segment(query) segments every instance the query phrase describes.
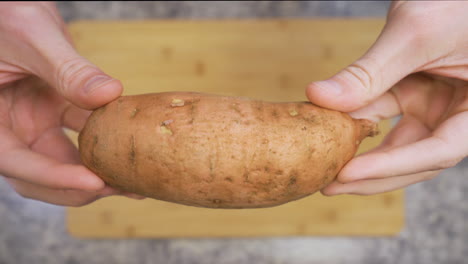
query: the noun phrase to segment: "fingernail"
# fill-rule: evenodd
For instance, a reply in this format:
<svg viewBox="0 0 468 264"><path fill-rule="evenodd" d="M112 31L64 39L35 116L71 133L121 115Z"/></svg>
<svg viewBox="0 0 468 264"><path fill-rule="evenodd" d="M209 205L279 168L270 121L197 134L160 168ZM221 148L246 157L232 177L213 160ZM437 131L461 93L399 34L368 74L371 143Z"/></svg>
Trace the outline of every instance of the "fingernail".
<svg viewBox="0 0 468 264"><path fill-rule="evenodd" d="M319 88L322 91L330 95L337 96L342 94L343 90L341 85L335 81L330 79L328 80L315 82L315 86Z"/></svg>
<svg viewBox="0 0 468 264"><path fill-rule="evenodd" d="M96 76L95 76L90 79L85 83L84 88L85 93L90 93L97 88L108 82L114 80L108 76L104 75L98 75Z"/></svg>

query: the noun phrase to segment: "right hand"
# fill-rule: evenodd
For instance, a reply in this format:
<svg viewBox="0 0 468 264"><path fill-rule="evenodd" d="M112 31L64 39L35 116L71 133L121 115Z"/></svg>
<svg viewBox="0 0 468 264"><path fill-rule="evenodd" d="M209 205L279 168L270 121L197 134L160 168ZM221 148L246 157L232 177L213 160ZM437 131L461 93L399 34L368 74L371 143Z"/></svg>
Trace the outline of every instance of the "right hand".
<svg viewBox="0 0 468 264"><path fill-rule="evenodd" d="M77 150L62 130L63 125L78 132L82 128L91 110L106 104L120 96L123 90L121 83L106 74L75 51L69 33L54 4L49 2L12 2L14 3L0 3L0 172L19 194L25 197L59 205L80 206L102 197L117 194L125 195L134 198L143 198L134 194L123 193L108 186L98 177L82 165Z"/></svg>
<svg viewBox="0 0 468 264"><path fill-rule="evenodd" d="M468 35L467 2L459 1L394 1L390 8L386 24L377 40L362 57L327 80L313 83L308 87L307 94L310 101L320 106L348 113L355 118L363 118L377 121L401 115L399 122L393 127L380 146L349 161L340 172L333 183L321 190L324 195L348 194L369 195L391 191L433 178L443 170L454 166L468 156Z"/></svg>

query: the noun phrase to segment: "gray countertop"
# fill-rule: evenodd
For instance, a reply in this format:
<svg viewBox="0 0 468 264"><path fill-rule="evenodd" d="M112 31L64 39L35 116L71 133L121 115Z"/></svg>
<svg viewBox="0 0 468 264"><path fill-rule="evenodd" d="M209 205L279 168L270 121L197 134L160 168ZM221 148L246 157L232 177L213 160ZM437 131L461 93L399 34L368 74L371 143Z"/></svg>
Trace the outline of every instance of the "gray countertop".
<svg viewBox="0 0 468 264"><path fill-rule="evenodd" d="M410 264L449 263L455 264L468 263L468 160L466 159L455 167L447 170L434 180L414 185L406 189L406 225L400 236L379 238L323 237L240 239L163 239L89 240L71 238L66 231L64 208L21 198L4 181L0 179L0 264L45 263L164 263L172 264L189 263L353 263L365 264L369 263L406 263ZM77 19L99 19L220 18L286 17L349 16L385 16L389 2L264 2L110 2L60 2L59 8L67 22Z"/></svg>

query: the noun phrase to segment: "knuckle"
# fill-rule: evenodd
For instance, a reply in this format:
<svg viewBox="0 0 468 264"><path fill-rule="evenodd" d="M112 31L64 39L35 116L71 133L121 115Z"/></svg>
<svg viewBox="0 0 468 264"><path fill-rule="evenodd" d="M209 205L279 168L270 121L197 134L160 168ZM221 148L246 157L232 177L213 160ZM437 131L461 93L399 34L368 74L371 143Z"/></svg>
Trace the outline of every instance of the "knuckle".
<svg viewBox="0 0 468 264"><path fill-rule="evenodd" d="M39 5L31 3L6 3L8 4L3 4L1 13L3 16L3 18L11 19L15 18L22 19L33 17L38 15L41 11L41 9Z"/></svg>
<svg viewBox="0 0 468 264"><path fill-rule="evenodd" d="M346 67L344 71L346 72L350 79L344 80L348 83L356 87L361 89L360 93L363 97L366 103L369 97L370 99L375 92L372 88L377 87L381 84L377 83L380 79L380 73L379 69L381 68L378 63L374 59L370 57L366 57L359 60Z"/></svg>
<svg viewBox="0 0 468 264"><path fill-rule="evenodd" d="M55 75L55 79L58 87L56 87L66 93L72 92L67 89L73 86L81 84L79 83L86 79L85 76L94 74L100 71L93 65L89 63L81 57L70 59L65 61L58 66Z"/></svg>
<svg viewBox="0 0 468 264"><path fill-rule="evenodd" d="M402 26L408 28L407 32L409 33L409 39L416 44L427 44L425 42L434 37L434 32L435 28L434 17L428 15L433 13L429 12L425 9L415 8L403 8L399 13L399 19Z"/></svg>
<svg viewBox="0 0 468 264"><path fill-rule="evenodd" d="M2 26L4 26L6 30L16 33L20 34L25 31L29 27L24 27L24 24L34 25L39 16L41 16L43 12L42 8L39 5L30 3L17 3L13 4L8 4L1 9L0 15L1 19L0 19Z"/></svg>

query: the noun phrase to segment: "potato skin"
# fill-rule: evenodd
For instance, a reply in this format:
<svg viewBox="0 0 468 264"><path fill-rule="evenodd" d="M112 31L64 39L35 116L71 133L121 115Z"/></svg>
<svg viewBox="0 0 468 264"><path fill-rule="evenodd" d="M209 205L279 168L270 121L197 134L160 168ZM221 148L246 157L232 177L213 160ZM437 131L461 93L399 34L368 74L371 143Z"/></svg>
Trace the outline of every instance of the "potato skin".
<svg viewBox="0 0 468 264"><path fill-rule="evenodd" d="M254 208L275 206L307 196L321 189L332 181L341 169L354 155L361 140L375 132L376 125L366 120L355 120L346 114L321 108L307 102L279 103L265 102L239 97L231 97L185 92L168 92L133 96L124 96L93 112L79 136L79 148L83 163L112 187L165 201L194 206L216 208Z"/></svg>

